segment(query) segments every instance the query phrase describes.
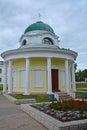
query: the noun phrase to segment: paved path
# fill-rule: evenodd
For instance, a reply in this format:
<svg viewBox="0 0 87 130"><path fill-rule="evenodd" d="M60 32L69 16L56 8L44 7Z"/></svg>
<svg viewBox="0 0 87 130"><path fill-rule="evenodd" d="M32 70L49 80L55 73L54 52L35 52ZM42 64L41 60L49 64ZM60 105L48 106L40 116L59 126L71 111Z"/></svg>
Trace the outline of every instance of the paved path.
<svg viewBox="0 0 87 130"><path fill-rule="evenodd" d="M17 105L13 104L7 100L4 96L0 94L0 130L49 130L43 126L36 121L31 117L25 113L20 109L20 105Z"/></svg>

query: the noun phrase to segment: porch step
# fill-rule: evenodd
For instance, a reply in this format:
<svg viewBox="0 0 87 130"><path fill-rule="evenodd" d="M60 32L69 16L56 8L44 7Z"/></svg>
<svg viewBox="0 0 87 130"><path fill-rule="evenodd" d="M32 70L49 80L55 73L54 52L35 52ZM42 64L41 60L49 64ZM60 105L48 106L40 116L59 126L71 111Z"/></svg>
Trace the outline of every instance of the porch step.
<svg viewBox="0 0 87 130"><path fill-rule="evenodd" d="M59 92L55 93L55 98L58 100L65 100L63 101L73 99L72 96L71 97L68 93L64 92Z"/></svg>

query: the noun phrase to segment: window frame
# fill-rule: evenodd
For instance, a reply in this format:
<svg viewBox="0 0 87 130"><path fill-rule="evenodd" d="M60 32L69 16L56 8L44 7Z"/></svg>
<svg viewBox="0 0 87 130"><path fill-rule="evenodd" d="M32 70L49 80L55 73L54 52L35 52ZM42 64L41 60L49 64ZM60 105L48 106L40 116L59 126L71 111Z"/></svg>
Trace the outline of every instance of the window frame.
<svg viewBox="0 0 87 130"><path fill-rule="evenodd" d="M39 70L38 68L34 70L34 84L35 88L42 88L43 86L43 69L40 68Z"/></svg>
<svg viewBox="0 0 87 130"><path fill-rule="evenodd" d="M22 46L28 45L27 44L27 40L25 39L24 38L22 42Z"/></svg>
<svg viewBox="0 0 87 130"><path fill-rule="evenodd" d="M50 45L54 45L53 40L51 38L47 37L46 36L43 40L43 43L46 44Z"/></svg>

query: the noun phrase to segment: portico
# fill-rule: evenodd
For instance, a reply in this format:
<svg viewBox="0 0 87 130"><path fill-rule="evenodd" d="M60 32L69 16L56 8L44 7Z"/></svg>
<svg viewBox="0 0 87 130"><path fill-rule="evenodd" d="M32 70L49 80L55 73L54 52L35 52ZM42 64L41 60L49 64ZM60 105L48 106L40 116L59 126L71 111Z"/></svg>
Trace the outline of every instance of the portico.
<svg viewBox="0 0 87 130"><path fill-rule="evenodd" d="M33 80L32 82L31 79L31 78L33 74L34 72L34 75L36 71L39 72L42 72L42 76L41 77L43 78L44 76L44 71L45 73L45 74L47 82L45 81L46 82L45 85L46 86L44 92L45 94L47 90L48 95L49 94L50 94L54 92L63 91L65 91L69 93L72 87L72 91L75 91L75 81L74 76L72 76L72 79L69 79L69 75L73 75L74 75L73 70L74 69L73 66L74 63L70 64L71 67L72 65L72 68L70 72L72 73L70 74L69 73L69 60L65 59L66 60L62 60L63 63L64 61L64 68L61 68L60 65L62 64L58 63L59 61L60 63L60 60L59 59L55 58L57 59L51 57L43 58L42 59L42 60L45 59L45 65L43 69L43 66L39 65L38 68L36 65L33 69L31 69L32 65L32 58L28 57L30 58L24 58L25 63L23 64L25 64L23 68L24 68L24 75L22 79L23 80L25 81L25 85L23 82L22 80L23 85L24 84L23 88L22 86L23 91L19 91L24 93L24 95L28 95L33 92L31 89L30 90L32 84L35 85L34 80L36 79L34 79L32 78ZM15 88L21 88L20 84L21 81L18 81L19 86L16 87L14 82L13 81L17 82L17 80L15 76L14 75L15 72L15 75L18 75L19 72L19 79L21 78L21 74L22 70L20 67L19 71L18 68L16 71L15 65L12 63L15 63L15 59L13 60L9 60L8 63L8 93L10 93L14 92ZM52 76L53 73L51 72L54 71L52 70L57 71L58 78L55 74L57 73L54 73L53 78L54 78L54 82L58 82L57 84L57 88L56 90L54 89L53 91L53 87L55 87L53 83ZM6 76L5 74L4 79L5 81L3 85L4 86L3 88L3 92L7 91L6 90L6 86L7 84L6 80ZM4 69L6 72L7 68L6 63L5 62ZM40 85L39 88L42 87L41 89L44 88L44 82L41 87ZM39 58L33 58L33 60L35 59L39 61ZM57 60L55 61L59 60L56 64L55 64L54 60ZM60 74L63 74L62 78L61 78ZM59 80L55 80L56 76L58 79ZM64 83L61 83L61 81L62 79ZM72 84L69 84L69 80L71 83ZM42 80L42 83L44 79L40 79ZM34 69L36 67L36 70ZM35 86L33 87L36 88ZM21 68L21 64L20 66ZM14 70L14 74L13 72Z"/></svg>

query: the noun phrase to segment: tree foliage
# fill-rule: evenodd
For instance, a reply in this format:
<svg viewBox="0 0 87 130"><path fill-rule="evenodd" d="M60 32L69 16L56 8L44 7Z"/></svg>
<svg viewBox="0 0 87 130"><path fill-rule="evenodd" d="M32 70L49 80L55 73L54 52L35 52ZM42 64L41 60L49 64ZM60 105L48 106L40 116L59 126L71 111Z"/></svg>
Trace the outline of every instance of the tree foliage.
<svg viewBox="0 0 87 130"><path fill-rule="evenodd" d="M76 81L85 81L85 78L87 78L87 69L82 70L84 71L80 70L77 70L79 71L75 73L76 79Z"/></svg>

